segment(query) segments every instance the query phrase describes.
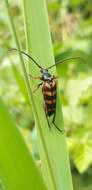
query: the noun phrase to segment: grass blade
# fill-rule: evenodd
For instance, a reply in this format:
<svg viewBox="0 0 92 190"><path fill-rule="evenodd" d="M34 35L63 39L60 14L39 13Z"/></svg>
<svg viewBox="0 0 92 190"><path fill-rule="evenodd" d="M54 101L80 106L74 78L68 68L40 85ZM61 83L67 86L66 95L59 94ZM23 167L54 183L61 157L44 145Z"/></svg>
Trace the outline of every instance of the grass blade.
<svg viewBox="0 0 92 190"><path fill-rule="evenodd" d="M55 128L54 130L52 125L52 131L49 131L45 115L43 109L43 100L42 96L40 92L37 92L35 96L36 107L38 116L38 130L40 146L40 154L42 162L43 172L44 177L49 189L56 190L56 189L61 190L61 189L68 190L66 189L71 190L73 189L70 171L68 156L66 144L65 135L59 134L58 133ZM25 21L26 32L27 46L29 52L38 62L41 66L46 68L54 63L54 59L53 54L51 41L48 23L47 13L45 1L43 0L33 1L35 0L23 0L23 6ZM62 114L59 95L58 97L57 104L57 115L56 122L58 126L63 128L63 123ZM30 73L37 76L39 72L38 73L38 68L35 67L31 61L30 67L29 65L30 71ZM40 107L40 111L39 113L39 109ZM58 147L60 147L59 151ZM32 86L32 81L31 84Z"/></svg>
<svg viewBox="0 0 92 190"><path fill-rule="evenodd" d="M11 62L12 66L12 71L13 69L14 76L19 87L21 92L22 92L23 97L24 95L25 100L30 107L30 104L27 91L24 79L21 74L20 74L18 69L17 69L16 65L13 64L13 62ZM31 107L30 108L31 110Z"/></svg>
<svg viewBox="0 0 92 190"><path fill-rule="evenodd" d="M21 190L30 189L30 190L33 189L38 190L38 185L40 190L45 190L45 186L41 177L37 169L25 144L17 128L14 123L14 122L5 105L0 98L0 177L1 177L5 187L5 189L10 190L18 190L23 189ZM35 182L36 179L36 184Z"/></svg>

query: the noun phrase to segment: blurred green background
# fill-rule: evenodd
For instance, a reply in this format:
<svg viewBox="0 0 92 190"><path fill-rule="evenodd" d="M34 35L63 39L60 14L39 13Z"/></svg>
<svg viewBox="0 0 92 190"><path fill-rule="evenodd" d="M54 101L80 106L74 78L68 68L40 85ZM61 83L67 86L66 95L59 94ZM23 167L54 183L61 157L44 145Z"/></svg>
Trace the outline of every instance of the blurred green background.
<svg viewBox="0 0 92 190"><path fill-rule="evenodd" d="M79 56L84 58L86 62L76 61L69 62L63 65L58 67L58 71L60 74L60 85L62 104L63 113L64 119L64 124L67 136L67 142L69 149L71 163L72 173L74 185L74 190L92 190L92 65L91 67L92 51L92 0L47 0L47 5L49 18L50 28L53 44L53 49L56 61L64 58L71 57ZM17 126L21 132L34 158L39 166L41 165L37 145L37 137L33 115L30 111L29 103L27 95L24 84L24 79L19 62L17 54L13 53L9 53L8 49L14 46L14 42L10 32L9 25L9 20L8 20L3 1L0 1L0 96L2 96L14 118L15 118ZM22 44L22 48L25 49L24 41L25 37L23 23L23 18L21 12L20 5L20 1L16 0L11 0L11 9L13 16L20 38Z"/></svg>

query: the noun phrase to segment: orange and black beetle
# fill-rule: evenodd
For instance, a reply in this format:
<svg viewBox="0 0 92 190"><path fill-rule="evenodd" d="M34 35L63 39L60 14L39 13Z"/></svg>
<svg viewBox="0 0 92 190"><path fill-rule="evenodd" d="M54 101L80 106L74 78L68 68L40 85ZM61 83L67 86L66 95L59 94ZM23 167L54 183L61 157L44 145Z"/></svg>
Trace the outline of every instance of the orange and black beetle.
<svg viewBox="0 0 92 190"><path fill-rule="evenodd" d="M48 117L52 116L53 114L53 118L52 122L56 129L60 132L64 131L63 130L59 128L58 127L55 123L56 108L57 92L57 77L51 74L50 75L49 69L50 69L56 65L59 64L64 63L64 62L69 60L72 59L80 59L84 60L80 57L70 57L59 61L47 68L46 69L41 67L35 60L35 59L23 51L20 51L20 52L28 57L39 67L41 72L41 76L39 77L33 77L30 73L29 75L33 80L36 79L40 79L42 82L38 84L36 88L32 91L35 92L41 85L42 87L42 95L43 93L45 112L49 128L51 128ZM12 48L11 50L10 48L10 51L14 50L18 50L16 48Z"/></svg>

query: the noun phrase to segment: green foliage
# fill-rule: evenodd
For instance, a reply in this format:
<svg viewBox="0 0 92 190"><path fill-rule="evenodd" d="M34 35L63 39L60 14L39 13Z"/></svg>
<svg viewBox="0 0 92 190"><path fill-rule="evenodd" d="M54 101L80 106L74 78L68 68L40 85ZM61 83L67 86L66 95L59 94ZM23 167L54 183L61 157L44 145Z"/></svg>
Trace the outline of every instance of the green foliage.
<svg viewBox="0 0 92 190"><path fill-rule="evenodd" d="M63 110L65 121L65 125L67 126L67 130L70 130L71 132L70 138L70 142L72 142L72 146L70 146L70 147L72 158L77 168L80 172L84 172L89 166L92 162L92 156L91 158L92 152L91 136L92 132L92 121L91 117L92 111L92 87L92 78L91 76L84 78L83 76L83 78L79 76L77 79L72 79L68 80L65 90L65 93L67 101L68 102L66 106L63 106Z"/></svg>
<svg viewBox="0 0 92 190"><path fill-rule="evenodd" d="M34 189L38 190L38 185L40 189L45 190L46 189L41 177L31 157L30 153L29 153L25 144L19 132L14 123L14 121L7 108L0 98L0 136L1 134L0 141L0 176L2 180L3 185L5 188L6 189L13 190L11 189L17 190L22 188L23 189ZM36 178L36 183L35 181Z"/></svg>
<svg viewBox="0 0 92 190"><path fill-rule="evenodd" d="M91 12L92 2L90 1L84 1L78 0L64 1L52 1L48 0L48 5L50 24L51 32L53 43L53 47L56 60L65 58L73 56L80 56L86 59L86 64L81 63L81 61L71 62L71 61L67 63L62 66L58 66L57 70L60 77L59 82L61 93L61 100L63 105L63 109L64 123L66 131L71 161L73 178L74 182L74 190L92 190L92 161L91 157L92 153L91 139L92 133L92 65L91 61L92 59L92 10ZM25 93L25 88L21 82L19 88L14 78L12 70L12 65L9 60L10 60L11 56L7 51L8 48L14 47L14 43L11 37L9 30L9 23L6 15L3 10L4 8L2 0L0 3L0 61L0 94L4 99L16 120L17 125L20 127L25 139L27 138L28 145L31 144L31 150L37 161L39 158L38 150L35 144L37 141L37 137L35 134L35 130L31 133L33 138L29 138L30 134L30 130L26 130L23 128L31 128L34 126L33 117L29 110L28 104L26 104ZM11 0L10 3L14 21L18 32L23 49L25 49L25 37L23 25L23 20L20 7L20 1L15 1ZM17 55L13 54L12 57L12 62L14 63L15 69L19 71L17 78L17 82L22 79L24 81L19 64L19 60ZM21 85L23 88L20 92ZM29 28L31 31L31 24ZM28 138L27 135L27 131L28 133Z"/></svg>
<svg viewBox="0 0 92 190"><path fill-rule="evenodd" d="M33 98L27 74L25 67L24 61L21 53L20 52L20 44L21 44L18 38L18 36L12 16L8 0L5 2L11 26L11 30L16 44L18 54L19 54L20 61L25 79L26 83L26 87L28 91L29 96L36 123L38 127L40 154L41 159L42 163L43 175L47 185L47 187L53 190L60 189L62 188L72 190L72 182L69 165L69 162L67 154L67 150L65 140L65 136L63 133L62 137L59 133L58 136L55 130L53 130L53 133L50 133L47 123L45 115L42 104L40 103L42 99L41 95L35 96L35 99ZM25 2L23 0L24 6L25 23L26 29L26 34L27 44L28 50L30 46L31 48L31 54L35 54L38 55L38 59L40 63L44 68L44 58L45 56L47 66L48 66L52 63L54 63L54 61L51 42L49 30L47 17L46 6L44 2L40 1L35 3L33 0L30 2L29 0ZM57 101L56 120L58 126L63 125L62 117L61 112L61 108L59 98L59 94L57 100ZM16 69L13 64L13 70L20 88L21 85L21 89L24 94L24 90L22 87L22 82L20 83L21 78L19 74L17 75L16 73L17 69ZM32 28L31 35L30 34L29 25L30 21L29 18L31 18L31 30ZM59 151L59 153L57 148L60 143L61 145L61 151ZM38 73L35 68L34 72L30 72L35 74ZM62 152L64 152L63 156L62 157ZM55 145L54 146L55 139L56 141ZM35 13L36 15L38 17L35 17ZM29 21L29 22L26 22L26 20ZM42 30L42 33L39 31ZM40 108L40 113L39 110L39 106ZM31 70L31 66L30 64L30 68ZM62 170L61 168L60 166L62 166ZM30 6L30 11L29 9ZM40 48L39 46L40 43ZM61 182L62 179L62 184Z"/></svg>

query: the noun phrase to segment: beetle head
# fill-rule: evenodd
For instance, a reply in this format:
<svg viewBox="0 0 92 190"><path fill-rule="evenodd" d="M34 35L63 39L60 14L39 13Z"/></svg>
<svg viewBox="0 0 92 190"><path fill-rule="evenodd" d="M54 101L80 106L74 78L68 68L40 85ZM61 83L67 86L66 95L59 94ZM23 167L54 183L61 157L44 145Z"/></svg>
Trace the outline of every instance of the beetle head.
<svg viewBox="0 0 92 190"><path fill-rule="evenodd" d="M43 68L40 70L42 75L42 80L45 81L51 81L52 80L52 76L51 75L48 71L48 69L43 69Z"/></svg>

